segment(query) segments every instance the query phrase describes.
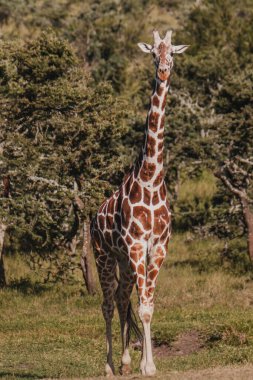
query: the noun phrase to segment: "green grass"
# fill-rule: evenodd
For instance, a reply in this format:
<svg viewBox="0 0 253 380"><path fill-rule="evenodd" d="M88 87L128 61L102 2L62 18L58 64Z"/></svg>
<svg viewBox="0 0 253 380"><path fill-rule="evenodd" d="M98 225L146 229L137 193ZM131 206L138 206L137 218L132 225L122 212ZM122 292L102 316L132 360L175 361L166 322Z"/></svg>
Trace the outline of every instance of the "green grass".
<svg viewBox="0 0 253 380"><path fill-rule="evenodd" d="M209 171L203 171L203 172L200 178L193 179L183 178L182 182L179 188L178 202L185 202L192 203L197 198L204 201L209 201L217 191L216 183L216 179L214 175Z"/></svg>
<svg viewBox="0 0 253 380"><path fill-rule="evenodd" d="M218 252L222 245L218 239L187 242L186 236L175 236L170 246L170 253L160 274L156 294L156 301L152 327L152 333L156 340L171 345L180 334L196 330L202 338L203 348L189 355L156 357L155 362L160 373L177 370L199 369L227 365L253 363L253 284L249 274L237 276L220 266ZM54 285L41 285L21 259L16 257L6 259L9 288L0 291L0 377L8 379L20 378L25 379L97 376L103 374L105 357L104 323L100 309L101 296L88 297L81 282L71 285L62 284ZM113 325L115 367L118 368L120 363L120 342L118 316L116 312ZM134 372L138 372L140 352L132 350ZM133 296L135 307L137 296Z"/></svg>

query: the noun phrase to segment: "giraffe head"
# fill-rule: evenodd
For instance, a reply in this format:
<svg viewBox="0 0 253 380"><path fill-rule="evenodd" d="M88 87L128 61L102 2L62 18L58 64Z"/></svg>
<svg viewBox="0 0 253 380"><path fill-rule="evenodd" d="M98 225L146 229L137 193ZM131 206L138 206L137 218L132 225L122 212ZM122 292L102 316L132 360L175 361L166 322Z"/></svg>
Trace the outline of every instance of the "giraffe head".
<svg viewBox="0 0 253 380"><path fill-rule="evenodd" d="M167 31L166 36L162 39L161 39L157 30L154 30L153 33L154 38L154 42L153 46L145 43L138 43L138 45L143 52L152 54L154 58L154 62L156 67L156 75L161 81L165 81L169 78L171 70L173 66L173 55L183 53L187 49L189 45L180 45L176 46L171 44L171 39L172 31Z"/></svg>

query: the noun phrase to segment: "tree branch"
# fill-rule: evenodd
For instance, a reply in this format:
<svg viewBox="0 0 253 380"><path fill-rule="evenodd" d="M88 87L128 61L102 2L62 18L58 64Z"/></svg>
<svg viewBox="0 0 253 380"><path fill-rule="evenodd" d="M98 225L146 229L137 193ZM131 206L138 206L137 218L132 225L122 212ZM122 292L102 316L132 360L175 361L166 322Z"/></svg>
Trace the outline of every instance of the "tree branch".
<svg viewBox="0 0 253 380"><path fill-rule="evenodd" d="M216 172L215 174L217 178L221 179L221 180L225 185L232 193L236 195L241 199L246 199L250 201L247 196L245 192L242 190L240 190L233 186L226 176L220 172Z"/></svg>
<svg viewBox="0 0 253 380"><path fill-rule="evenodd" d="M236 159L241 162L244 163L248 164L249 165L253 166L253 161L251 161L247 159L242 158L238 156L236 156Z"/></svg>

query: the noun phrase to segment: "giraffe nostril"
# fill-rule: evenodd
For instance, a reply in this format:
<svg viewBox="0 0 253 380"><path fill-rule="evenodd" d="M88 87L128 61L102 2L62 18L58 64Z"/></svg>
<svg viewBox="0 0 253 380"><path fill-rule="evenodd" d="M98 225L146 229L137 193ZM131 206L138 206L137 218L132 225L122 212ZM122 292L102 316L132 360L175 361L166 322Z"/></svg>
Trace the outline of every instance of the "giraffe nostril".
<svg viewBox="0 0 253 380"><path fill-rule="evenodd" d="M169 68L165 67L167 68L159 68L159 72L163 74L168 72L169 70Z"/></svg>

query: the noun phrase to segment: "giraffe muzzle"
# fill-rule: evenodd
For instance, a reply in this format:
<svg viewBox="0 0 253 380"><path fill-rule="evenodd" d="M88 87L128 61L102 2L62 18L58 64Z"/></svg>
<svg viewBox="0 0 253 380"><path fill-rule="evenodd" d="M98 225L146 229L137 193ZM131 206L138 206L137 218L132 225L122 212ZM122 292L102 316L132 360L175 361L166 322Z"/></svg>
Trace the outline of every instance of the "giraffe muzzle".
<svg viewBox="0 0 253 380"><path fill-rule="evenodd" d="M170 71L168 67L166 66L160 66L158 69L157 74L160 80L163 81L167 80L170 74Z"/></svg>

